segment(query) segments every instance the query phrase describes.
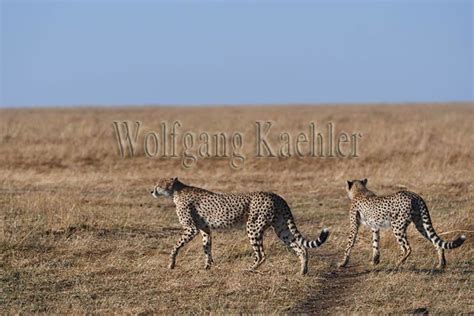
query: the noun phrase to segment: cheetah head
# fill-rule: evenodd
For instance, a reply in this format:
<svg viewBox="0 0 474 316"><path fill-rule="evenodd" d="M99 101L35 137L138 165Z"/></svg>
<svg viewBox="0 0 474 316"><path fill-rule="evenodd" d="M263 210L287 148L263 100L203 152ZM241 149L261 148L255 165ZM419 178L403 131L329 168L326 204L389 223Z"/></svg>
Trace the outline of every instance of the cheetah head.
<svg viewBox="0 0 474 316"><path fill-rule="evenodd" d="M176 178L163 178L159 179L153 190L151 192L152 196L156 198L160 197L158 196L163 196L168 197L172 196L175 188L175 184L179 182L178 178L174 177Z"/></svg>
<svg viewBox="0 0 474 316"><path fill-rule="evenodd" d="M367 189L366 187L368 180L366 179L362 179L364 180L348 180L346 190L350 199L352 199L354 196L358 191L362 191Z"/></svg>

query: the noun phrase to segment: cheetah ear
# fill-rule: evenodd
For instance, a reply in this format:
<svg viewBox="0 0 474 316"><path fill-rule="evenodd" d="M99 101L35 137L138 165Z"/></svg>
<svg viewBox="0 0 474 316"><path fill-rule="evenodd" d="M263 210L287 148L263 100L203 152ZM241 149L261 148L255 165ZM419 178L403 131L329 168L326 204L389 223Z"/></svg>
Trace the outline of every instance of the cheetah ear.
<svg viewBox="0 0 474 316"><path fill-rule="evenodd" d="M347 181L349 191L350 190L353 184L353 182L348 180Z"/></svg>
<svg viewBox="0 0 474 316"><path fill-rule="evenodd" d="M172 177L172 182L175 183L179 180L177 179L179 178L175 177L173 179Z"/></svg>
<svg viewBox="0 0 474 316"><path fill-rule="evenodd" d="M366 186L368 181L366 178L361 181L364 186Z"/></svg>

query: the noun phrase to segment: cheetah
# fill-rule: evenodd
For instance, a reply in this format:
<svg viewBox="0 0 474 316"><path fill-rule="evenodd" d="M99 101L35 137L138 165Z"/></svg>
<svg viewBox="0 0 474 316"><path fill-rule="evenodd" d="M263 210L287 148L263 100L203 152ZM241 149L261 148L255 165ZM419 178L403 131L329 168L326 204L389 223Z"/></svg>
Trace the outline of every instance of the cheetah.
<svg viewBox="0 0 474 316"><path fill-rule="evenodd" d="M306 274L308 270L308 257L306 248L316 248L322 245L327 239L329 235L329 229L323 229L318 239L311 241L302 236L296 227L289 207L283 198L274 193L268 192L234 193L216 193L184 184L176 178L164 178L159 180L151 193L155 197L164 196L172 198L175 205L179 221L184 230L182 236L171 251L168 269L174 269L178 252L184 245L192 240L197 234L201 232L205 257L204 268L209 270L213 261L211 251L211 229L226 229L240 222L246 221L247 234L255 255L255 259L249 270L253 271L263 263L265 259L263 244L263 236L266 228L273 227L277 235L288 247L294 251L301 261L301 274Z"/></svg>
<svg viewBox="0 0 474 316"><path fill-rule="evenodd" d="M402 250L402 254L397 264L397 267L401 266L406 260L410 254L411 250L407 237L407 226L413 221L417 230L436 247L438 254L438 268L443 269L446 264L444 250L456 248L462 245L466 238L463 234L452 242L446 242L437 235L432 225L428 209L423 199L415 193L407 191L400 191L390 195L382 196L378 196L371 191L367 189L367 179L348 181L346 189L351 202L350 209L350 229L348 241L343 261L338 266L343 267L347 265L351 251L353 247L357 237L359 225L361 223L370 227L373 235L372 242L373 249L372 260L372 264L376 265L380 262L379 239L379 233L380 229L391 228Z"/></svg>

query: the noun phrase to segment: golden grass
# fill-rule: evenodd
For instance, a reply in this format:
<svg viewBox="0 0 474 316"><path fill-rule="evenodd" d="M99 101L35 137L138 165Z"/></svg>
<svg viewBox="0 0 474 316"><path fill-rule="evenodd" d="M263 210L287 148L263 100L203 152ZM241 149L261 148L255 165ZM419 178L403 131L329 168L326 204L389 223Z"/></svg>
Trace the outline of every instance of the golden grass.
<svg viewBox="0 0 474 316"><path fill-rule="evenodd" d="M472 104L445 104L441 105L353 106L312 106L185 108L157 107L93 109L92 108L0 110L0 180L1 242L0 312L131 312L351 312L368 313L410 312L425 309L435 313L473 312L473 216L474 108ZM157 177L178 176L186 183L217 191L271 190L280 194L289 202L300 230L309 237L316 237L322 227L331 227L332 235L322 248L310 251L309 274L303 277L298 274L299 262L269 230L265 237L267 260L257 273L244 272L254 259L243 228L214 233L213 246L215 264L210 271L203 270L204 260L199 237L180 252L175 271L167 270L168 253L179 237L180 229L171 200L153 200L149 192ZM348 268L344 270L336 269L346 242L348 200L345 194L345 179L369 177L369 187L379 193L388 193L405 187L422 195L428 203L435 227L439 233L465 229L468 240L461 248L447 252L448 268L442 272L435 271L436 251L412 227L409 232L413 253L401 270L393 270L400 251L390 231L382 233L382 262L377 268L370 267L370 233L363 229ZM200 160L194 168L182 169L180 159L149 159L141 156L124 159L119 157L112 126L114 120L142 120L145 129L158 130L160 122L179 120L185 130L231 133L237 131L244 133L247 158L244 169L232 170L227 159ZM352 159L324 158L254 159L255 120L273 120L275 135L282 130L291 132L306 131L310 121L323 125L333 121L338 131L361 131L360 157ZM458 233L452 232L442 236L453 239Z"/></svg>

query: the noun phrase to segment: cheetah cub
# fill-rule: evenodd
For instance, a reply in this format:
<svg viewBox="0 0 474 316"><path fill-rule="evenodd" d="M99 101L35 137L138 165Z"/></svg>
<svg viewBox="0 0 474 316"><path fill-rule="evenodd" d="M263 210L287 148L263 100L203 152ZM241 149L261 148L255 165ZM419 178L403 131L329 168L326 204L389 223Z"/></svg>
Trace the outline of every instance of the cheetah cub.
<svg viewBox="0 0 474 316"><path fill-rule="evenodd" d="M267 192L259 192L232 194L216 193L199 188L185 185L176 178L161 179L151 193L156 199L160 196L171 197L176 206L176 211L180 222L184 229L183 234L171 252L169 268L174 269L177 254L179 250L200 232L202 236L205 259L205 268L209 269L213 261L211 251L211 229L218 228L228 228L239 222L246 221L247 233L255 254L255 260L249 270L253 270L263 263L265 256L263 246L263 239L264 231L271 226L275 231L278 237L297 254L301 262L301 273L306 274L308 270L307 264L308 258L306 248L317 248L325 242L329 235L329 229L322 230L318 239L314 241L310 241L303 237L296 227L289 207L283 198L273 193Z"/></svg>
<svg viewBox="0 0 474 316"><path fill-rule="evenodd" d="M402 255L396 266L403 264L411 253L411 249L407 239L407 226L413 221L418 231L435 246L438 252L439 261L438 268L444 268L446 264L444 249L452 249L461 246L466 239L463 235L451 242L446 242L437 235L433 227L427 207L423 199L418 195L412 192L406 191L400 191L391 195L381 196L377 196L371 191L367 189L367 179L359 180L347 181L347 189L348 195L351 201L350 210L350 227L348 244L345 251L345 255L343 260L339 266L344 267L348 263L350 254L356 240L360 222L371 228L373 235L373 251L372 262L375 266L380 261L379 240L379 230L385 228L392 228L394 234L402 250Z"/></svg>

